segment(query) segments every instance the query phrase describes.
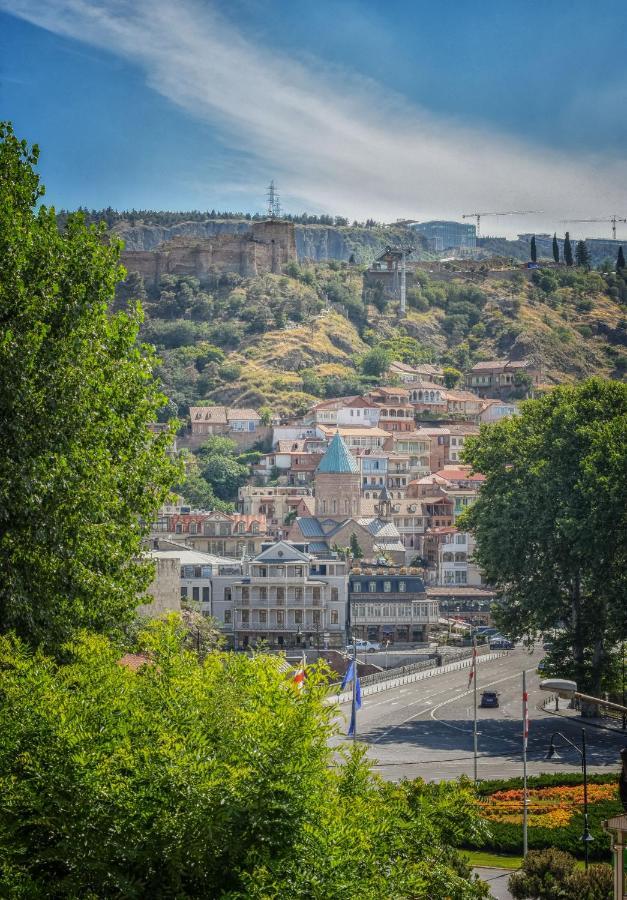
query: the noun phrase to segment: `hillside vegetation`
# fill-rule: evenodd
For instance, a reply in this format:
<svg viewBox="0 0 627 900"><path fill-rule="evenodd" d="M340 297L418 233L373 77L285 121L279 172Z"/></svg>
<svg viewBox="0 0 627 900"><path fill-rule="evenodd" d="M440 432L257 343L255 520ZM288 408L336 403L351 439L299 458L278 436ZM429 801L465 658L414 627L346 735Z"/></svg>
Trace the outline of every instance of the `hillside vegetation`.
<svg viewBox="0 0 627 900"><path fill-rule="evenodd" d="M411 363L430 361L466 370L477 361L496 357L531 358L540 366L546 384L577 380L593 374L622 379L627 369L627 286L624 278L575 268L529 272L510 270L506 278L476 273L454 275L450 281L418 269L408 296L407 318L398 319L398 303L369 290L364 304L362 269L333 261L327 264L287 265L284 275L266 275L245 279L233 273L217 275L206 285L191 277L163 276L158 290L148 295L139 276L132 273L118 290L118 306L137 296L145 308L144 339L157 347L161 361L159 373L171 402L165 415L185 415L189 406L204 401L242 406L266 406L283 413L296 413L318 398L361 392L380 380L381 355Z"/></svg>

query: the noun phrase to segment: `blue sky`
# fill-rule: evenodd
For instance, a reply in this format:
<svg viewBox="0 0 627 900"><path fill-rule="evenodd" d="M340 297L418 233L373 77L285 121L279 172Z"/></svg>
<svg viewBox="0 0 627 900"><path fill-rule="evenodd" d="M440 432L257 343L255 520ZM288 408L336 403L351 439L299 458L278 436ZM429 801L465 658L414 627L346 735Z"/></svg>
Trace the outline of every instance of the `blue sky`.
<svg viewBox="0 0 627 900"><path fill-rule="evenodd" d="M327 211L359 218L455 217L472 210L538 210L533 216L484 221L488 231L502 233L525 229L563 230L560 219L626 214L627 98L627 4L605 0L594 2L546 0L543 4L455 0L443 5L431 2L304 2L281 0L176 0L0 0L0 117L12 119L18 134L41 145L41 170L49 202L58 206L263 209L265 185L274 176L287 210ZM605 225L588 225L585 233L606 235Z"/></svg>

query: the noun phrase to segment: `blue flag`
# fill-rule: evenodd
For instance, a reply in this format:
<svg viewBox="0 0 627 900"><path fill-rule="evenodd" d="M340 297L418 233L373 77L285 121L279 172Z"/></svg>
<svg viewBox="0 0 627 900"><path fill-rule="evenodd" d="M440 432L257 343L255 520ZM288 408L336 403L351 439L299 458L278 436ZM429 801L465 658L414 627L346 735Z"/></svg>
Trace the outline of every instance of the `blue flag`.
<svg viewBox="0 0 627 900"><path fill-rule="evenodd" d="M343 691L355 678L354 693L355 701L352 708L350 725L349 726L348 735L352 736L355 732L356 723L355 719L357 710L361 708L362 703L361 698L361 689L359 677L355 666L354 659L350 663L342 683L341 688Z"/></svg>

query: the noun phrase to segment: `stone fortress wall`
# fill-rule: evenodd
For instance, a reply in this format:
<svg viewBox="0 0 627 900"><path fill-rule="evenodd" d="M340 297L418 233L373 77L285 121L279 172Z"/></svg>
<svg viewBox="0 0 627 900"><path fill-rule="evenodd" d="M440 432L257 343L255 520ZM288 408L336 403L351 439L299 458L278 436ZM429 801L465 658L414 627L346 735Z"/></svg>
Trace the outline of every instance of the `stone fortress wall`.
<svg viewBox="0 0 627 900"><path fill-rule="evenodd" d="M184 236L179 236L161 244L154 251L122 251L121 262L129 272L137 272L143 276L147 287L155 287L163 274L196 276L201 282L216 272L235 272L246 278L269 272L280 274L285 263L297 260L294 223L270 219L261 222L254 222L248 232L231 234L218 234L207 239Z"/></svg>

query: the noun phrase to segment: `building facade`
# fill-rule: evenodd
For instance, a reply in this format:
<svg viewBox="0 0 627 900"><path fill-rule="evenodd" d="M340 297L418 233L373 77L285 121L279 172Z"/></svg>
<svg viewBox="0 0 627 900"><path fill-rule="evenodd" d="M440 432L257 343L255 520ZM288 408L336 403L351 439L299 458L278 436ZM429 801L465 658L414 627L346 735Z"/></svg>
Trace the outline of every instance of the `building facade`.
<svg viewBox="0 0 627 900"><path fill-rule="evenodd" d="M372 570L366 568L351 573L349 577L350 630L356 637L374 641L407 644L428 642L430 629L438 624L439 613L437 600L427 598L424 582L415 571L399 569L391 570L378 569Z"/></svg>

